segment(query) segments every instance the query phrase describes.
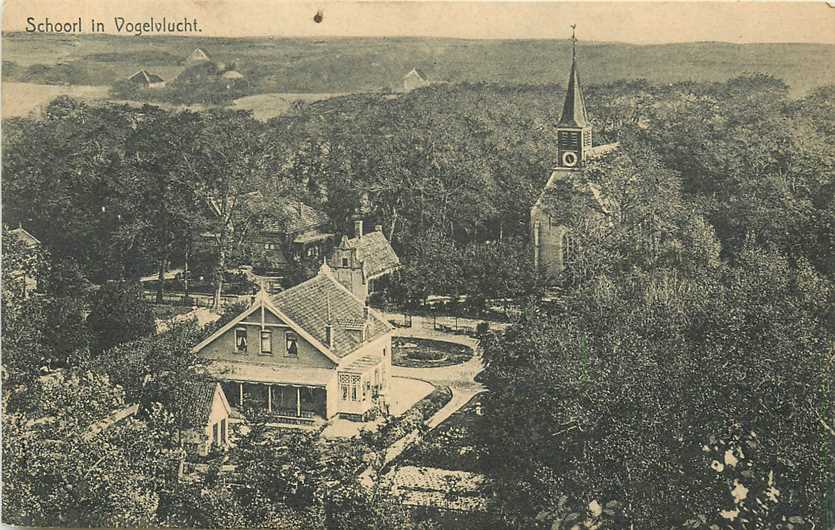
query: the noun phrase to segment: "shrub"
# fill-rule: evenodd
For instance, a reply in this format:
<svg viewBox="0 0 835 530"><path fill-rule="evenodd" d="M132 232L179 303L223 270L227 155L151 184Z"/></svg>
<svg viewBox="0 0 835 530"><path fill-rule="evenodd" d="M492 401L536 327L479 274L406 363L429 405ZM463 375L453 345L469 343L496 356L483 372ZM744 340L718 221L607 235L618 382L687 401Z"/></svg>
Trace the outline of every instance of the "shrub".
<svg viewBox="0 0 835 530"><path fill-rule="evenodd" d="M92 335L93 350L99 352L119 344L153 334L156 328L153 313L150 304L144 301L142 287L138 282L111 282L102 286L93 298L92 310L87 319L88 327Z"/></svg>

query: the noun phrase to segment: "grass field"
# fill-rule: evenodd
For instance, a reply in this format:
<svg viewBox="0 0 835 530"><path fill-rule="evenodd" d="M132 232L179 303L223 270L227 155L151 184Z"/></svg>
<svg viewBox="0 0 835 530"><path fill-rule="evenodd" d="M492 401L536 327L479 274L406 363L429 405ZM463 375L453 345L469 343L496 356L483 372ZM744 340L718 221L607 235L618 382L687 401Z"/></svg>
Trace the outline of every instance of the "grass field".
<svg viewBox="0 0 835 530"><path fill-rule="evenodd" d="M2 86L2 118L26 116L33 112L38 112L42 109L54 98L61 95L66 95L88 101L101 100L107 97L109 86L70 86L48 85L29 83L4 82Z"/></svg>
<svg viewBox="0 0 835 530"><path fill-rule="evenodd" d="M292 109L293 105L298 101L305 103L310 103L339 96L345 94L310 94L300 93L290 94L268 93L243 97L233 101L231 108L239 110L247 110L251 111L256 119L264 121L283 115Z"/></svg>
<svg viewBox="0 0 835 530"><path fill-rule="evenodd" d="M108 85L144 67L168 80L182 69L182 61L196 46L205 49L215 60L235 65L251 82L252 94L319 94L369 92L400 87L402 76L414 67L422 68L431 80L454 82L494 82L506 84L564 83L570 59L570 43L564 40L475 40L423 38L338 38L322 40L299 38L206 38L155 36L140 39L105 35L58 35L11 33L3 35L4 79L15 81ZM818 86L835 83L835 46L820 44L734 44L709 42L661 45L641 45L581 42L578 49L584 83L597 84L623 79L644 78L654 83L685 81L720 81L748 72L764 72L784 80L796 95Z"/></svg>

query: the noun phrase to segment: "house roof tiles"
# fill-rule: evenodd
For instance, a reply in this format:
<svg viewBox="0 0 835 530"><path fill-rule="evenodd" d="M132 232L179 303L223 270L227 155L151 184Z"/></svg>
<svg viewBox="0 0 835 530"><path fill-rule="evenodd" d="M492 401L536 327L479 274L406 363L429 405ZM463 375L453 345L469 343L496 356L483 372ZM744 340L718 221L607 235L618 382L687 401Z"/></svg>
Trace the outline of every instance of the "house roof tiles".
<svg viewBox="0 0 835 530"><path fill-rule="evenodd" d="M274 306L325 346L330 346L326 334L326 327L330 324L332 328L333 338L331 350L337 357L345 357L366 341L371 341L387 333L390 328L387 322L374 311L368 311L363 303L333 277L329 268L324 264L319 274L313 278L275 295L271 300Z"/></svg>
<svg viewBox="0 0 835 530"><path fill-rule="evenodd" d="M371 279L395 270L400 267L400 261L390 244L381 231L374 231L357 238L349 239L345 242L348 248L355 248L357 252L357 259L363 263L367 277Z"/></svg>
<svg viewBox="0 0 835 530"><path fill-rule="evenodd" d="M213 382L190 382L183 385L178 393L175 407L180 413L185 424L192 427L199 427L207 424L214 400L217 383Z"/></svg>

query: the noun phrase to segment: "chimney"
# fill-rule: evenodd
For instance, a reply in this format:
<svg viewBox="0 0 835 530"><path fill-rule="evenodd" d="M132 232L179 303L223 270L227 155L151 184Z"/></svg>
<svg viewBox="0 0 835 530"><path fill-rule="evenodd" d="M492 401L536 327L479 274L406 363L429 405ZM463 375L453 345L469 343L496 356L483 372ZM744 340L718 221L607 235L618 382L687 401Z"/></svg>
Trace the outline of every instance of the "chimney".
<svg viewBox="0 0 835 530"><path fill-rule="evenodd" d="M363 221L360 219L354 221L354 227L355 237L358 239L362 237L363 235Z"/></svg>
<svg viewBox="0 0 835 530"><path fill-rule="evenodd" d="M363 308L363 316L364 320L368 320L369 316L369 310L368 305L364 305Z"/></svg>
<svg viewBox="0 0 835 530"><path fill-rule="evenodd" d="M333 327L329 322L325 327L325 336L326 342L329 348L333 349Z"/></svg>
<svg viewBox="0 0 835 530"><path fill-rule="evenodd" d="M374 230L377 232L382 232L383 230L383 228L381 224L376 224Z"/></svg>

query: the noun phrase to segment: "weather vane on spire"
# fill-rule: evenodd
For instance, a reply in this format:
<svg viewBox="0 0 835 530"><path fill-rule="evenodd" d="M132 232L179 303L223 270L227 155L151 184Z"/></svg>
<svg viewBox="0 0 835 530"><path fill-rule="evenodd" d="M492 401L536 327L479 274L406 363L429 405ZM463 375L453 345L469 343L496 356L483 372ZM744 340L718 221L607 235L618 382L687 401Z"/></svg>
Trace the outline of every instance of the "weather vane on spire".
<svg viewBox="0 0 835 530"><path fill-rule="evenodd" d="M577 40L575 35L576 25L577 24L571 24L570 26L572 30L571 41L572 39L572 58L576 58L576 42Z"/></svg>

